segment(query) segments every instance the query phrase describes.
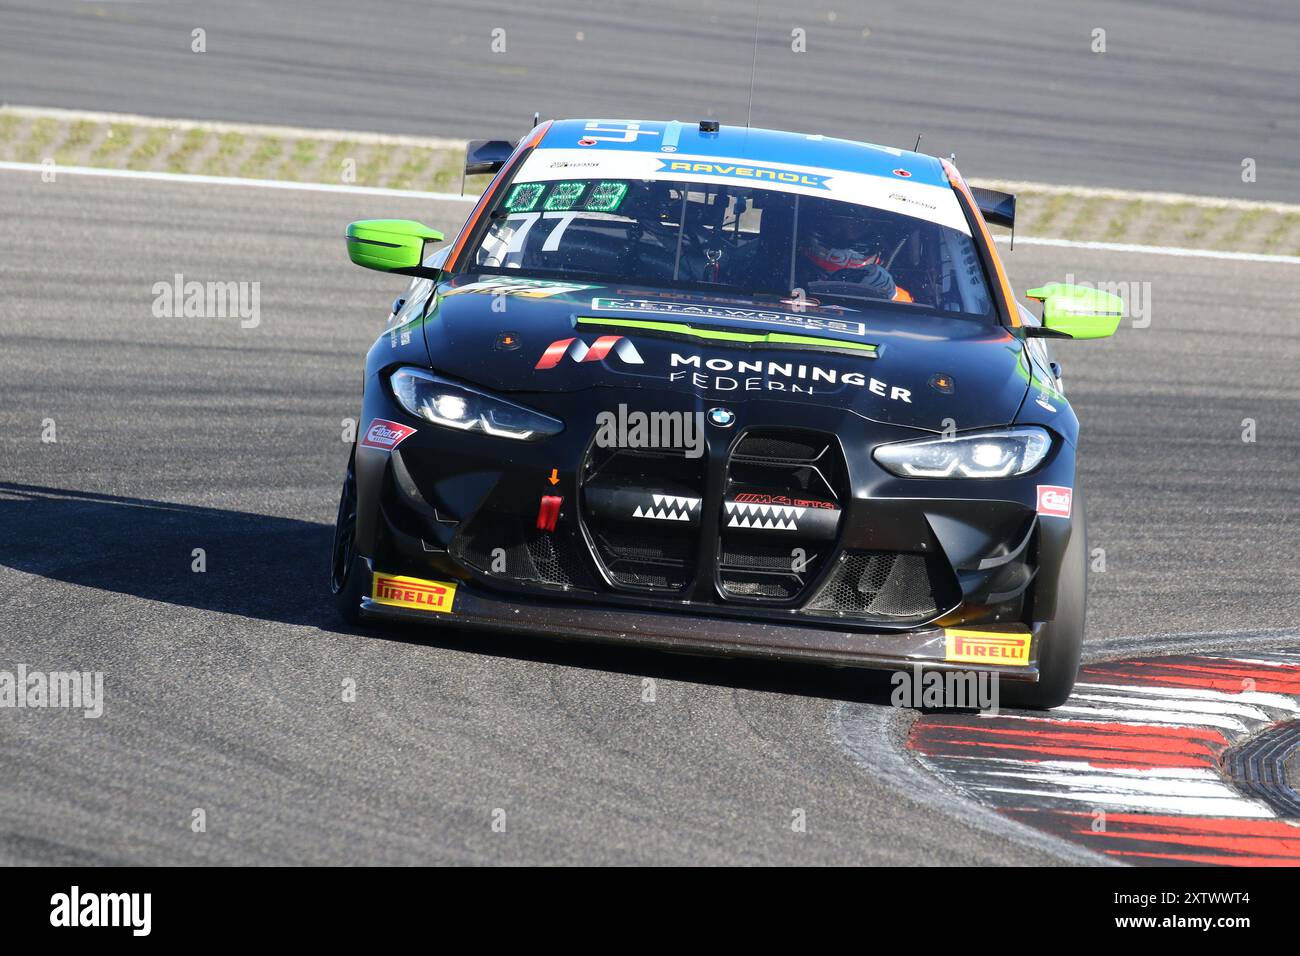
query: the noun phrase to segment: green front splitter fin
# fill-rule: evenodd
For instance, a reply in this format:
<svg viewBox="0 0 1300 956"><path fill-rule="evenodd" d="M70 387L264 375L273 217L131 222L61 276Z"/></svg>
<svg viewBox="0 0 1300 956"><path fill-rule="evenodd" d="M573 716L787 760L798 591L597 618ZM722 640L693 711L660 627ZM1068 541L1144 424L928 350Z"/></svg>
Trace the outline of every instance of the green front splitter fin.
<svg viewBox="0 0 1300 956"><path fill-rule="evenodd" d="M878 345L870 343L850 342L813 336L774 332L764 333L752 333L696 328L688 324L648 320L608 319L589 317L577 317L577 325L598 326L625 329L630 329L744 345L781 345L839 351L849 351L861 356L875 358L878 354Z"/></svg>

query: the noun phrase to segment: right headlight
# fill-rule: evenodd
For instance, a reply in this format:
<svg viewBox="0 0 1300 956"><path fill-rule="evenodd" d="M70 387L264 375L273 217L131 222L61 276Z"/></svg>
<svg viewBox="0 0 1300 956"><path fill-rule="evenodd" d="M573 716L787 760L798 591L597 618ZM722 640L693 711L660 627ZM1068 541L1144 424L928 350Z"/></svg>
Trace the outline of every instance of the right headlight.
<svg viewBox="0 0 1300 956"><path fill-rule="evenodd" d="M479 431L488 435L524 441L535 440L560 433L564 426L559 420L512 402L442 378L419 368L403 367L392 373L389 380L394 397L411 414L437 425L462 431Z"/></svg>
<svg viewBox="0 0 1300 956"><path fill-rule="evenodd" d="M930 438L886 444L876 447L872 455L883 468L900 477L929 478L999 478L1023 475L1034 470L1045 458L1051 447L1052 439L1046 430L1033 425L969 433L948 438Z"/></svg>

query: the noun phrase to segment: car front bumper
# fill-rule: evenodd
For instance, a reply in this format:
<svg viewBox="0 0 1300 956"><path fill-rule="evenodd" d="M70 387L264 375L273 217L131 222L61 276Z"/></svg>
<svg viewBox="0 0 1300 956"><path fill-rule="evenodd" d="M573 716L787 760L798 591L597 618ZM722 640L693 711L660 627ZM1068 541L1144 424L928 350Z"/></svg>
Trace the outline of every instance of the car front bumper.
<svg viewBox="0 0 1300 956"><path fill-rule="evenodd" d="M871 460L871 447L917 435L915 430L883 425L842 410L755 401L739 405L734 428L707 428L704 452L688 478L653 460L617 488L601 487L592 430L572 425L591 416L590 394L528 395L518 399L571 424L562 435L542 441L520 442L446 430L407 416L380 388L367 388L363 422L386 419L414 430L393 449L357 446L358 507L357 550L379 572L444 583L456 589L451 613L441 614L364 599L360 610L369 617L643 645L681 653L751 656L890 669L918 664L949 670L996 670L1013 680L1036 681L1039 631L1054 616L1058 573L1075 521L1037 513L1038 485L1073 486L1074 446L1061 440L1035 474L999 481L898 479ZM746 536L729 525L736 490L766 479L735 468L743 442L776 429L824 436L835 460L820 495L838 506L829 539L799 537L819 523L800 516L800 531ZM633 560L618 567L611 557L620 545L632 552L666 528L683 531L679 587L662 587ZM1010 627L1034 638L1013 665L999 665L951 654L951 634L967 628L1001 634ZM696 500L680 525L659 521L628 523L614 535L605 502L626 519L634 510L621 495L661 494ZM762 599L762 558L793 544L816 558L783 599ZM907 607L893 592L907 590L903 566L929 578ZM545 497L561 501L554 531L536 531ZM602 395L602 405L647 405L647 396L629 393ZM700 412L700 402L661 394L659 405ZM874 598L861 597L874 561L881 569ZM747 572L723 566L739 550L754 561Z"/></svg>
<svg viewBox="0 0 1300 956"><path fill-rule="evenodd" d="M678 654L761 659L896 671L920 665L924 670L998 673L999 679L1031 683L1038 681L1038 635L1041 625L1031 628L1013 626L963 630L963 634L1014 635L1028 642L1025 662L1007 665L950 659L955 629L933 627L901 632L878 632L820 627L801 623L738 620L674 611L631 610L627 608L501 597L450 581L455 590L445 614L379 602L373 589L360 605L363 618L427 626L490 631L537 638L587 641L643 647ZM372 576L376 573L374 562L366 561Z"/></svg>

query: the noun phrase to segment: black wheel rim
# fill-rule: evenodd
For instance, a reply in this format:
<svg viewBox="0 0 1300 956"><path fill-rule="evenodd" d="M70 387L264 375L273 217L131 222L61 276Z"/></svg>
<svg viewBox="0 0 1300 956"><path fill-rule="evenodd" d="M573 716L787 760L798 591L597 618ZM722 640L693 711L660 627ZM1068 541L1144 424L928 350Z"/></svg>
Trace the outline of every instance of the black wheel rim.
<svg viewBox="0 0 1300 956"><path fill-rule="evenodd" d="M340 498L333 540L331 586L333 593L340 593L346 586L354 554L357 499L354 467L350 460Z"/></svg>

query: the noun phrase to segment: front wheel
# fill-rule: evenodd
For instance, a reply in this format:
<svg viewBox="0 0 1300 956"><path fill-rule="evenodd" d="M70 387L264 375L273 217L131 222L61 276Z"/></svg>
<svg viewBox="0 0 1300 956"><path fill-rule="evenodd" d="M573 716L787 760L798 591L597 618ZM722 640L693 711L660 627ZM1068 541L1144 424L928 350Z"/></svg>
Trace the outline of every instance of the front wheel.
<svg viewBox="0 0 1300 956"><path fill-rule="evenodd" d="M1080 664L1085 624L1087 565L1086 524L1082 494L1075 488L1074 498L1077 520L1068 542L1059 577L1056 616L1041 630L1039 656L1040 681L1032 685L1005 685L1002 694L1004 703L1014 706L1038 709L1048 709L1064 704L1072 691Z"/></svg>
<svg viewBox="0 0 1300 956"><path fill-rule="evenodd" d="M367 578L366 562L356 553L355 538L357 511L357 498L354 449L349 459L339 503L331 555L331 589L339 615L346 623L354 625L360 622L360 602L366 592Z"/></svg>

